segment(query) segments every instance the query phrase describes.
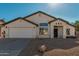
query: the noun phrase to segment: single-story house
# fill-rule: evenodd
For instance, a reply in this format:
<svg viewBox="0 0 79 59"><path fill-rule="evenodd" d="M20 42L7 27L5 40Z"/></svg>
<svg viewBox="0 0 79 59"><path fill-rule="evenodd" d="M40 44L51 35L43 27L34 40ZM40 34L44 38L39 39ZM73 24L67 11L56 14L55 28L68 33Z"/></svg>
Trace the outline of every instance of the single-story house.
<svg viewBox="0 0 79 59"><path fill-rule="evenodd" d="M19 17L15 19L5 23L3 25L1 28L1 38L65 38L71 36L75 36L76 34L75 35L76 30L75 32L75 26L64 20L60 18L57 18L46 13L41 11L37 11L39 12L36 12L24 17Z"/></svg>

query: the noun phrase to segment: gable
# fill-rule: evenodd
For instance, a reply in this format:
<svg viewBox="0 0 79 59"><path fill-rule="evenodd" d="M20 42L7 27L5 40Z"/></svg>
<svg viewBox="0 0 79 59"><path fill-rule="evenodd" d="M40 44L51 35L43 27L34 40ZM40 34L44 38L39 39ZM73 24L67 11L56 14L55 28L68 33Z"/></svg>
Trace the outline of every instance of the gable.
<svg viewBox="0 0 79 59"><path fill-rule="evenodd" d="M47 23L52 20L55 20L56 18L43 12L39 11L37 12L25 17L24 18L33 22L37 24L41 23L45 23L46 22Z"/></svg>
<svg viewBox="0 0 79 59"><path fill-rule="evenodd" d="M55 25L59 25L60 26L62 25L67 26L65 25L70 26L75 27L75 26L64 20L60 18L57 18L57 20L50 21L49 24L53 23Z"/></svg>
<svg viewBox="0 0 79 59"><path fill-rule="evenodd" d="M27 20L22 19L24 18L19 17L15 19L8 22L4 24L3 25L3 26L7 26L12 27L13 26L14 27L18 27L23 26L21 27L25 26L23 27L31 25L32 26L36 26L38 25L32 22Z"/></svg>

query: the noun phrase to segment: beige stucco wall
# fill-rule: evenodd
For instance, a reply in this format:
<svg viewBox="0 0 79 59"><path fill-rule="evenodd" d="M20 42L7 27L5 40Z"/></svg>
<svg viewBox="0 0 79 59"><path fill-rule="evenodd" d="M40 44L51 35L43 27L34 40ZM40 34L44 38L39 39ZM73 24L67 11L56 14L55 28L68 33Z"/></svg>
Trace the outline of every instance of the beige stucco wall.
<svg viewBox="0 0 79 59"><path fill-rule="evenodd" d="M58 21L55 21L50 24L51 26L51 38L55 37L54 36L53 32L54 26L63 26L63 38L67 38L65 37L69 35L66 34L66 29L68 29L69 27L70 31L70 35L68 36L75 36L75 27L72 26L68 24L67 23L60 20L56 20ZM58 25L58 23L59 23L59 24Z"/></svg>
<svg viewBox="0 0 79 59"><path fill-rule="evenodd" d="M6 25L8 27L34 27L36 26L22 19L19 19Z"/></svg>
<svg viewBox="0 0 79 59"><path fill-rule="evenodd" d="M26 19L31 21L39 25L39 23L48 23L50 21L54 20L54 18L53 18L41 13L36 13L38 14L35 14L29 17L25 18ZM48 35L46 36L47 35L43 36L41 35L40 37L39 32L39 27L37 28L38 30L37 29L38 35L38 37L41 38L49 38L50 36L50 25L48 24Z"/></svg>
<svg viewBox="0 0 79 59"><path fill-rule="evenodd" d="M48 16L41 13L37 13L39 14L36 14L26 18L26 19L34 22L38 24L41 23L47 23L52 20L54 20L54 18Z"/></svg>
<svg viewBox="0 0 79 59"><path fill-rule="evenodd" d="M6 25L1 28L1 33L4 31L6 32L6 38L9 38L9 29L11 28L19 28L17 27L21 28L21 27L26 29L26 27L28 31L30 29L28 28L33 29L35 30L35 34L34 32L33 35L36 36L36 29L36 25L30 24L32 23L27 22L22 19L19 19ZM1 34L1 38L2 36L3 38L3 34ZM23 34L25 33L20 33ZM26 34L28 34L27 32ZM6 27L7 27L7 28L6 29ZM18 30L19 30L20 29L18 29Z"/></svg>

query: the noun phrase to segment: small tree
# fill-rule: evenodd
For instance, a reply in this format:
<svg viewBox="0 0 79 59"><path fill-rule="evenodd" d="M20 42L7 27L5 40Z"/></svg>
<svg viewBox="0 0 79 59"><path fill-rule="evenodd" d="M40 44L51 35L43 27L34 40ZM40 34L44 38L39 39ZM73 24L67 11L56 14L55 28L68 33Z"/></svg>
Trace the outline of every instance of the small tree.
<svg viewBox="0 0 79 59"><path fill-rule="evenodd" d="M75 21L76 30L79 31L79 21Z"/></svg>

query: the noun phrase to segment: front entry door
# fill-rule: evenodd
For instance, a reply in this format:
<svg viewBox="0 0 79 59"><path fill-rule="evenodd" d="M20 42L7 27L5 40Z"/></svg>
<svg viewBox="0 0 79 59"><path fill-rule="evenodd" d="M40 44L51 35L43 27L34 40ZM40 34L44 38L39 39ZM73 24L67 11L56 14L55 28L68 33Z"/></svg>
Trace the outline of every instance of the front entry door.
<svg viewBox="0 0 79 59"><path fill-rule="evenodd" d="M54 38L57 38L58 36L58 29L56 27L54 30Z"/></svg>
<svg viewBox="0 0 79 59"><path fill-rule="evenodd" d="M63 38L63 27L61 26L54 26L54 38Z"/></svg>

